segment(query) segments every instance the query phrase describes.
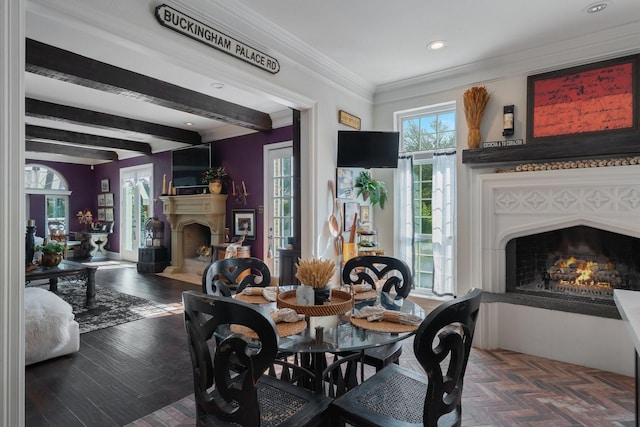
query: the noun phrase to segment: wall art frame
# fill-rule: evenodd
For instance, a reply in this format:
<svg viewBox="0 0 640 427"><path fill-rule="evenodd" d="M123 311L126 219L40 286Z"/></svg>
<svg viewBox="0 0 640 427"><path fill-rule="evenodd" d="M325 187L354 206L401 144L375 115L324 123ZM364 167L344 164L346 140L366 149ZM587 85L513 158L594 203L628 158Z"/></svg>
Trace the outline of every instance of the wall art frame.
<svg viewBox="0 0 640 427"><path fill-rule="evenodd" d="M102 193L97 195L97 206L100 207L104 207L105 205L105 197L104 193Z"/></svg>
<svg viewBox="0 0 640 427"><path fill-rule="evenodd" d="M98 211L98 220L101 221L105 221L106 217L105 210L104 208L99 208Z"/></svg>
<svg viewBox="0 0 640 427"><path fill-rule="evenodd" d="M102 179L101 182L101 191L104 193L109 192L110 190L109 180L108 178L106 179Z"/></svg>
<svg viewBox="0 0 640 427"><path fill-rule="evenodd" d="M114 209L112 208L105 208L105 219L103 220L113 222L114 220Z"/></svg>
<svg viewBox="0 0 640 427"><path fill-rule="evenodd" d="M104 206L107 207L113 207L114 205L114 194L112 193L105 193L104 196Z"/></svg>
<svg viewBox="0 0 640 427"><path fill-rule="evenodd" d="M353 199L354 195L354 170L347 168L336 168L336 197L340 199Z"/></svg>
<svg viewBox="0 0 640 427"><path fill-rule="evenodd" d="M527 77L527 143L551 141L586 139L601 135L626 135L639 133L638 120L640 109L638 89L640 54L623 57L531 76Z"/></svg>
<svg viewBox="0 0 640 427"><path fill-rule="evenodd" d="M346 232L351 231L353 226L358 226L359 218L354 225L354 213L358 213L359 216L360 204L357 202L345 202L344 205L344 231Z"/></svg>
<svg viewBox="0 0 640 427"><path fill-rule="evenodd" d="M256 236L256 216L254 209L239 209L232 211L233 225L233 232L234 236L239 237L244 235L246 239L254 240Z"/></svg>

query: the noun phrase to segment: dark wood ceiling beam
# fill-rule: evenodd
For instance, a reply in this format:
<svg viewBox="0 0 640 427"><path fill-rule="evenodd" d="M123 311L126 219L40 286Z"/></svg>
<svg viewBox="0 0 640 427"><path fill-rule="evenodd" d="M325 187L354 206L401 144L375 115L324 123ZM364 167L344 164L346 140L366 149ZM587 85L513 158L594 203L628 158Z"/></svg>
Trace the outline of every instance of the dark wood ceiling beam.
<svg viewBox="0 0 640 427"><path fill-rule="evenodd" d="M104 150L97 150L80 147L74 147L65 145L26 140L25 147L26 152L45 153L64 155L73 157L82 158L113 161L118 160L118 155L116 152Z"/></svg>
<svg viewBox="0 0 640 427"><path fill-rule="evenodd" d="M150 135L162 139L194 145L202 144L202 139L198 132L158 124L104 113L30 98L25 99L25 116L88 126L103 129L113 129Z"/></svg>
<svg viewBox="0 0 640 427"><path fill-rule="evenodd" d="M135 142L114 138L95 135L63 130L31 125L26 125L25 130L26 139L34 139L65 142L78 145L99 147L132 151L145 154L151 154L152 152L150 145L143 142Z"/></svg>
<svg viewBox="0 0 640 427"><path fill-rule="evenodd" d="M216 98L140 74L98 61L52 46L27 38L26 43L26 71L56 79L115 94L126 96L169 108L260 131L268 131L272 129L271 119L268 114Z"/></svg>

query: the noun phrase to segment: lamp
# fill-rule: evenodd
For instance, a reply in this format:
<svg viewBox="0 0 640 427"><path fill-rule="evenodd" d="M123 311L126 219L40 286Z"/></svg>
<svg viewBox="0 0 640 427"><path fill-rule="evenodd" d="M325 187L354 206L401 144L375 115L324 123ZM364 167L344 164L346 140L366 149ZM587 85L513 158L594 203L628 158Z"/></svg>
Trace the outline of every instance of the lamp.
<svg viewBox="0 0 640 427"><path fill-rule="evenodd" d="M247 198L249 195L244 180L242 180L240 185L236 186L234 181L232 181L231 188L231 195L234 196L236 204L240 204L245 205L247 204Z"/></svg>

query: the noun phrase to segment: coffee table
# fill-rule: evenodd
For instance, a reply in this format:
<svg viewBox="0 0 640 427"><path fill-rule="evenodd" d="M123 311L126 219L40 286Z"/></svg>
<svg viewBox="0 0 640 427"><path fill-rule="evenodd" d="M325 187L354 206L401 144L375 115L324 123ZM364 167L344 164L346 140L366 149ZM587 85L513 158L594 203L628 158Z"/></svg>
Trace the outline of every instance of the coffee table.
<svg viewBox="0 0 640 427"><path fill-rule="evenodd" d="M96 290L95 289L95 273L98 267L92 266L88 266L80 263L64 260L56 267L49 267L39 266L33 270L25 272L25 280L27 285L34 280L49 279L49 290L57 294L57 287L59 279L78 281L84 281L86 285L86 306L89 307L95 303Z"/></svg>

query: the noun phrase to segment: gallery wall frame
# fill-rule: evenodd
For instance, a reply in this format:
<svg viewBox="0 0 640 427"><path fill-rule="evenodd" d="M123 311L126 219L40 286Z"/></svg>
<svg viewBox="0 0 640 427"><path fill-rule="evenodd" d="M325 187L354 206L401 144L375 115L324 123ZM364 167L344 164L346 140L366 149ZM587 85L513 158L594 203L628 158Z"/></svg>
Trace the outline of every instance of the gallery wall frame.
<svg viewBox="0 0 640 427"><path fill-rule="evenodd" d="M104 196L104 202L105 202L104 206L107 207L113 207L114 205L114 194L112 193L105 193Z"/></svg>
<svg viewBox="0 0 640 427"><path fill-rule="evenodd" d="M336 168L336 197L343 199L352 199L354 195L354 170L347 168Z"/></svg>
<svg viewBox="0 0 640 427"><path fill-rule="evenodd" d="M232 211L233 225L233 232L234 236L238 237L244 235L246 239L255 239L256 235L256 218L254 209L239 209Z"/></svg>
<svg viewBox="0 0 640 427"><path fill-rule="evenodd" d="M104 220L113 222L114 220L114 212L113 208L105 208L105 216Z"/></svg>
<svg viewBox="0 0 640 427"><path fill-rule="evenodd" d="M357 202L345 202L344 205L344 231L346 232L351 231L353 226L358 226L359 219L356 219L356 222L354 224L354 217L357 212L359 216L360 204Z"/></svg>
<svg viewBox="0 0 640 427"><path fill-rule="evenodd" d="M98 220L100 221L104 221L106 217L105 214L105 209L103 208L99 208L98 211Z"/></svg>
<svg viewBox="0 0 640 427"><path fill-rule="evenodd" d="M640 110L638 83L640 55L628 56L531 76L527 80L527 144L547 141L576 140L602 135L620 135L639 134L638 117Z"/></svg>
<svg viewBox="0 0 640 427"><path fill-rule="evenodd" d="M109 179L102 179L101 182L101 190L104 194L105 193L110 191Z"/></svg>
<svg viewBox="0 0 640 427"><path fill-rule="evenodd" d="M102 194L98 194L97 199L97 203L98 207L104 207L105 205L105 197L104 193L100 193Z"/></svg>

